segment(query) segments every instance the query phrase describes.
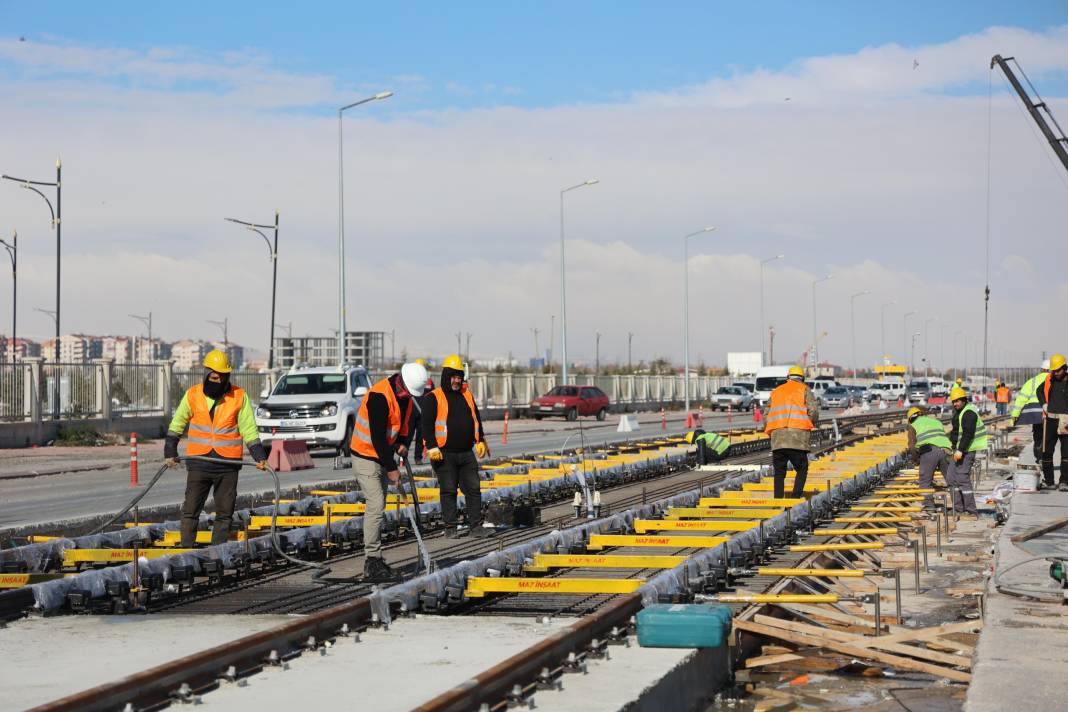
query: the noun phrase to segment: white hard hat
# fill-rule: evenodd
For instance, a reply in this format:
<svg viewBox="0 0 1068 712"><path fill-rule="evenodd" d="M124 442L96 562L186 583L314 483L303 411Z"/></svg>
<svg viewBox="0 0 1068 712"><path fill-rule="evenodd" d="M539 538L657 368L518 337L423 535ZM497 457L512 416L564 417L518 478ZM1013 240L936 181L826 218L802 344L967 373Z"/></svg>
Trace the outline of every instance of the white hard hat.
<svg viewBox="0 0 1068 712"><path fill-rule="evenodd" d="M425 389L428 378L428 373L426 369L423 365L416 363L407 363L402 366L400 373L405 387L413 396L421 396Z"/></svg>
<svg viewBox="0 0 1068 712"><path fill-rule="evenodd" d="M1041 365L1042 370L1049 371L1050 369L1050 359L1045 359L1042 363L1042 367Z"/></svg>

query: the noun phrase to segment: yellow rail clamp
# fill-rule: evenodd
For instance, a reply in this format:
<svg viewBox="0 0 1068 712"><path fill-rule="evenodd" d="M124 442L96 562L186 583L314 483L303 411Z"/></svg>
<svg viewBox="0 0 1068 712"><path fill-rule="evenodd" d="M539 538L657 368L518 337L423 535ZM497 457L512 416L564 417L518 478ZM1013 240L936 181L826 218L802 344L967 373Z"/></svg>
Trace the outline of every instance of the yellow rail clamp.
<svg viewBox="0 0 1068 712"><path fill-rule="evenodd" d="M730 540L729 536L678 535L626 535L604 534L591 534L587 548L591 550L599 550L605 547L619 546L624 547L675 548L711 548Z"/></svg>
<svg viewBox="0 0 1068 712"><path fill-rule="evenodd" d="M58 539L64 538L59 536L43 535L31 535L26 538L29 543L44 543Z"/></svg>
<svg viewBox="0 0 1068 712"><path fill-rule="evenodd" d="M886 496L890 497L903 496L910 496L920 494L936 494L938 490L931 488L916 488L900 489L876 490L873 493L874 496Z"/></svg>
<svg viewBox="0 0 1068 712"><path fill-rule="evenodd" d="M123 563L132 561L134 557L134 549L68 549L63 551L62 566L67 567L77 566L81 564L100 564ZM147 559L154 559L181 553L191 553L199 550L193 549L144 548L138 550L138 555Z"/></svg>
<svg viewBox="0 0 1068 712"><path fill-rule="evenodd" d="M634 592L644 583L644 579L555 578L513 578L491 577L468 577L464 596L468 598L478 598L490 593L532 593L545 594L549 593L572 594L621 594Z"/></svg>
<svg viewBox="0 0 1068 712"><path fill-rule="evenodd" d="M316 489L312 489L309 494L315 496L329 497L330 496L338 496L348 494L344 491L328 490Z"/></svg>
<svg viewBox="0 0 1068 712"><path fill-rule="evenodd" d="M843 551L878 549L884 548L884 543L880 542L863 542L861 543L839 543L817 544L791 545L788 550L795 552Z"/></svg>
<svg viewBox="0 0 1068 712"><path fill-rule="evenodd" d="M730 520L723 521L705 520L648 520L638 519L633 522L635 531L639 534L654 531L746 531L759 527L759 522Z"/></svg>
<svg viewBox="0 0 1068 712"><path fill-rule="evenodd" d="M865 498L857 501L867 504L875 504L880 503L884 504L891 503L897 503L920 502L924 501L925 497L921 495L906 495L908 496L880 497Z"/></svg>
<svg viewBox="0 0 1068 712"><path fill-rule="evenodd" d="M850 512L874 512L886 514L914 512L922 512L922 507L913 505L897 506L865 506L855 506L850 509Z"/></svg>
<svg viewBox="0 0 1068 712"><path fill-rule="evenodd" d="M803 498L764 498L742 497L720 498L706 498L702 497L697 504L701 507L729 507L733 508L746 507L767 508L771 507L788 508L807 501Z"/></svg>
<svg viewBox="0 0 1068 712"><path fill-rule="evenodd" d="M738 499L752 499L756 500L763 499L774 499L770 490L766 493L761 492L734 490L725 490L720 493L720 498L725 500ZM807 501L807 498L797 498L803 501Z"/></svg>
<svg viewBox="0 0 1068 712"><path fill-rule="evenodd" d="M305 516L278 516L277 521L277 527L303 527L321 525L325 525L327 521L327 516L316 516L309 515ZM249 529L270 529L272 518L269 516L252 516L250 520ZM331 523L338 522L353 518L352 516L330 516Z"/></svg>
<svg viewBox="0 0 1068 712"><path fill-rule="evenodd" d="M908 523L913 521L910 517L904 516L891 516L877 517L837 517L832 520L836 523L872 524L895 523Z"/></svg>
<svg viewBox="0 0 1068 712"><path fill-rule="evenodd" d="M363 514L366 510L366 503L359 503L323 504L324 515L328 512L333 516L340 514Z"/></svg>
<svg viewBox="0 0 1068 712"><path fill-rule="evenodd" d="M839 603L839 596L832 594L753 594L737 593L735 594L719 594L714 597L716 601L722 603L738 603L755 604L778 603Z"/></svg>
<svg viewBox="0 0 1068 712"><path fill-rule="evenodd" d="M825 569L803 568L799 569L783 568L757 568L757 575L766 576L789 577L809 576L816 577L843 578L861 578L865 575L864 571L857 569Z"/></svg>
<svg viewBox="0 0 1068 712"><path fill-rule="evenodd" d="M127 529L134 528L139 528L137 527L156 525L161 524L158 522L126 522L123 527Z"/></svg>
<svg viewBox="0 0 1068 712"><path fill-rule="evenodd" d="M774 492L774 483L743 483L743 492ZM827 491L828 487L824 484L811 482L806 482L803 491L808 492L819 493Z"/></svg>
<svg viewBox="0 0 1068 712"><path fill-rule="evenodd" d="M554 568L606 568L629 569L661 569L672 568L684 562L689 557L683 556L659 555L626 555L552 554L537 554L530 565L523 568L527 572L544 572Z"/></svg>
<svg viewBox="0 0 1068 712"><path fill-rule="evenodd" d="M737 509L700 507L672 507L668 511L664 519L709 518L734 519L768 519L782 514L783 509L749 509L741 508Z"/></svg>
<svg viewBox="0 0 1068 712"><path fill-rule="evenodd" d="M162 538L154 542L153 545L159 547L174 547L179 545L181 541L181 535L180 531L174 530L165 531ZM196 531L195 543L200 544L211 544L212 540L212 531ZM245 531L239 531L237 532L231 532L230 541L245 541Z"/></svg>
<svg viewBox="0 0 1068 712"><path fill-rule="evenodd" d="M899 532L897 528L859 528L845 529L841 528L837 529L816 529L811 533L815 536L836 536L859 535L895 535Z"/></svg>
<svg viewBox="0 0 1068 712"><path fill-rule="evenodd" d="M58 573L6 573L0 575L0 589L13 589L53 580L64 577L66 574Z"/></svg>

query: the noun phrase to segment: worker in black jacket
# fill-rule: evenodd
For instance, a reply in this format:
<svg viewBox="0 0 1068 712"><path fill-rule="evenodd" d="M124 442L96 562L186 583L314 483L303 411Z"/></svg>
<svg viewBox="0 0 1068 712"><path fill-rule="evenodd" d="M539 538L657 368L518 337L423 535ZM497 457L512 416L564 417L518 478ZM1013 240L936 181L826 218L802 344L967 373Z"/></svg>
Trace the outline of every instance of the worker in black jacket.
<svg viewBox="0 0 1068 712"><path fill-rule="evenodd" d="M490 536L494 530L483 526L480 486L477 458L484 458L489 455L479 411L469 390L464 383L463 364L458 355L451 355L444 360L440 387L423 396L421 403L422 434L431 464L439 485L441 511L447 537L454 538L458 536L457 491L462 491L465 498L465 510L470 532L477 537Z"/></svg>
<svg viewBox="0 0 1068 712"><path fill-rule="evenodd" d="M967 392L958 386L954 386L949 395L954 411L950 440L953 451L953 462L948 473L943 473L951 490L954 509L958 512L963 512L962 518L977 519L978 515L971 478L971 470L978 453L987 450L988 440L986 427L975 405L970 403Z"/></svg>
<svg viewBox="0 0 1068 712"><path fill-rule="evenodd" d="M1043 413L1043 443L1041 463L1045 487L1054 487L1053 455L1058 443L1061 449L1060 478L1057 490L1068 491L1068 436L1068 363L1062 354L1054 354L1050 359L1050 375L1043 386L1038 389L1036 394Z"/></svg>

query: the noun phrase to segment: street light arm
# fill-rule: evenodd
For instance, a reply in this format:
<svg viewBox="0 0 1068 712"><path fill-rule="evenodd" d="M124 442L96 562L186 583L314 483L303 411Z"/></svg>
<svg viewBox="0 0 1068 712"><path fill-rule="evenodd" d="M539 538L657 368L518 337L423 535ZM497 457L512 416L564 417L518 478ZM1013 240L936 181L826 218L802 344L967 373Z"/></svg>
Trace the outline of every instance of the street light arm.
<svg viewBox="0 0 1068 712"><path fill-rule="evenodd" d="M55 212L51 202L41 191L26 182L23 182L20 187L32 191L40 196L45 201L49 208L51 216L51 224L54 230L56 222ZM55 184L47 184L51 186Z"/></svg>
<svg viewBox="0 0 1068 712"><path fill-rule="evenodd" d="M599 183L599 179L594 178L572 186L565 188L560 191L561 195L563 194L579 188L597 184Z"/></svg>
<svg viewBox="0 0 1068 712"><path fill-rule="evenodd" d="M243 225L249 227L253 228L270 229L274 229L275 225L272 224L268 225L260 224L256 224L244 221L231 218L224 218L224 220L234 223Z"/></svg>
<svg viewBox="0 0 1068 712"><path fill-rule="evenodd" d="M269 259L274 259L275 255L269 239L262 231L254 227L246 228L260 235L264 240L267 246L269 255Z"/></svg>
<svg viewBox="0 0 1068 712"><path fill-rule="evenodd" d="M54 182L50 182L34 181L11 176L4 174L0 178L24 184L45 186L50 187L57 187L58 184Z"/></svg>
<svg viewBox="0 0 1068 712"><path fill-rule="evenodd" d="M338 110L339 117L344 111L369 102L388 98L393 95L393 91L384 91L376 94L375 95L352 103L341 107Z"/></svg>

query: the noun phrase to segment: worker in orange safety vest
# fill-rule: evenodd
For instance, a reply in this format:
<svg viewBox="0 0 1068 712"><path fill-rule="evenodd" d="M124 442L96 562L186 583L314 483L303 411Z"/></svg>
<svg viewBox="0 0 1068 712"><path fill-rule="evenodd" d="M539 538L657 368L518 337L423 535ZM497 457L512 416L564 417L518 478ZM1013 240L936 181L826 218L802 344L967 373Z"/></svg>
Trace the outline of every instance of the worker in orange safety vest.
<svg viewBox="0 0 1068 712"><path fill-rule="evenodd" d="M784 498L785 480L788 464L792 465L796 473L791 496L797 498L803 495L808 469L808 455L811 449L811 432L818 422L819 408L817 399L804 382L804 370L796 365L789 368L787 381L774 389L771 394L766 415L765 432L769 434L771 441L774 483L774 498Z"/></svg>

